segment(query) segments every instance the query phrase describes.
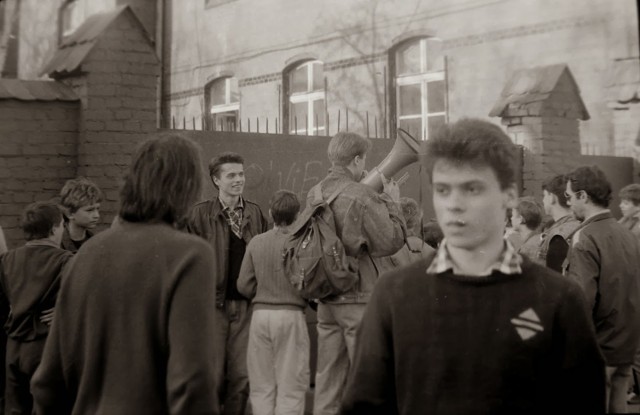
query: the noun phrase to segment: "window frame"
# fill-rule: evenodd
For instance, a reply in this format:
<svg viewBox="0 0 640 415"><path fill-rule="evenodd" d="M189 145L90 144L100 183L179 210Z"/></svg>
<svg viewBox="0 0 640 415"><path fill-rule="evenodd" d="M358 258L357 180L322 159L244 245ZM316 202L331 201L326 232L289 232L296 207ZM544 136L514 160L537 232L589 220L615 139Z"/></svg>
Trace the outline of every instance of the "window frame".
<svg viewBox="0 0 640 415"><path fill-rule="evenodd" d="M288 133L298 135L315 135L326 134L326 90L324 82L321 89L313 89L314 73L314 67L318 64L322 65L324 74L324 62L316 59L304 60L293 65L286 71L284 79L287 84L286 89L287 93L285 99L288 117ZM294 72L305 66L307 67L306 78L307 87L305 92L291 92L292 76ZM293 104L299 104L307 102L307 112L308 116L306 120L299 120L296 125L295 117L292 113ZM316 125L316 115L314 109L314 104L318 101L322 101L324 109L321 114L317 114L318 125L322 119L321 127Z"/></svg>
<svg viewBox="0 0 640 415"><path fill-rule="evenodd" d="M232 92L232 81L238 82L236 78L232 75L226 75L215 78L205 85L205 101L207 118L215 130L219 124L217 118L220 117L224 120L227 120L228 118L235 117L235 121L233 123L233 129L236 130L240 116L240 99L241 101L239 85L237 86L238 100L239 101L231 102ZM224 96L225 94L224 104L213 105L212 91L216 83L224 81ZM230 121L225 121L222 128L224 131L224 127L229 125Z"/></svg>
<svg viewBox="0 0 640 415"><path fill-rule="evenodd" d="M444 116L444 123L448 122L448 88L446 56L442 55L439 59L443 59L442 70L436 70L428 71L428 61L429 57L428 40L434 38L429 36L422 36L408 39L401 42L394 46L390 51L391 68L392 68L391 86L392 91L390 95L394 100L390 103L391 123L394 127L391 136L395 137L402 120L412 120L421 119L421 129L418 139L427 140L429 133L429 118ZM415 43L419 43L420 63L420 72L416 73L399 74L397 69L401 50L407 46ZM420 85L420 114L401 115L401 95L400 90L402 86ZM443 81L444 107L443 111L428 112L429 82Z"/></svg>

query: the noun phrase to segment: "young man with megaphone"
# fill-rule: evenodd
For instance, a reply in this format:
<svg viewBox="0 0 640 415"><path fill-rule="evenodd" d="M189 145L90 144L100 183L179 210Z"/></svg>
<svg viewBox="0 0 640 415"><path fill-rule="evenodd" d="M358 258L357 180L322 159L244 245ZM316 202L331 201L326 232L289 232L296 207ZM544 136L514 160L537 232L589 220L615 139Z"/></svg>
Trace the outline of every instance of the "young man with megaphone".
<svg viewBox="0 0 640 415"><path fill-rule="evenodd" d="M399 207L399 189L397 183L382 176L383 190L381 194L371 186L359 182L364 173L367 154L372 146L370 140L351 132L340 132L331 139L328 148L328 157L332 165L327 176L318 185L325 200L337 189L346 185L330 205L335 221L337 234L344 246L347 254L357 262L359 278L354 287L345 293L322 300L317 308L318 332L318 359L315 383L314 414L338 414L348 371L353 361L356 331L379 274L379 269L374 262L375 258L392 255L403 246L406 234L406 226ZM315 186L309 193L308 203L314 196Z"/></svg>

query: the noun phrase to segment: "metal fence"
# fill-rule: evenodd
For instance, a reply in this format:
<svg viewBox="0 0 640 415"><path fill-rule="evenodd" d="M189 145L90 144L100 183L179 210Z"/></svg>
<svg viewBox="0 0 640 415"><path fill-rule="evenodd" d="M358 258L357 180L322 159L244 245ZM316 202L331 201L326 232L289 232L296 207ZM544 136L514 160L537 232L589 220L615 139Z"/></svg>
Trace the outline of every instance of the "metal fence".
<svg viewBox="0 0 640 415"><path fill-rule="evenodd" d="M387 122L376 115L371 116L367 110L364 114L355 114L347 109L337 111L333 119L328 112L321 116L316 114L314 120L310 120L308 116L300 117L292 115L289 128L283 128L280 117L258 117L252 118L228 117L216 117L216 115L202 115L198 117L171 117L170 123L162 123L168 128L180 130L193 130L279 134L315 136L329 136L338 132L351 130L362 134L368 138L389 138L390 136L387 132ZM355 126L353 120L354 116L358 120ZM309 121L314 121L312 126Z"/></svg>

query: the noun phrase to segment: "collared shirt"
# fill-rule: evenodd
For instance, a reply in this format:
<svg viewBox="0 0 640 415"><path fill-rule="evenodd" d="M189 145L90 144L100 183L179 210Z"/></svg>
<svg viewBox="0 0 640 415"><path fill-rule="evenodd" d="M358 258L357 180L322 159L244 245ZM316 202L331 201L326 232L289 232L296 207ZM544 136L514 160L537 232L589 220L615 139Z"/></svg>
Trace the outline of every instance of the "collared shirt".
<svg viewBox="0 0 640 415"><path fill-rule="evenodd" d="M222 207L222 211L230 227L233 232L238 238L242 238L241 225L242 225L244 205L243 199L241 196L237 205L232 209L229 205L228 207L220 197L218 199Z"/></svg>
<svg viewBox="0 0 640 415"><path fill-rule="evenodd" d="M504 247L499 257L494 264L492 264L487 273L482 273L483 276L488 275L495 270L504 274L510 275L522 273L521 265L522 261L522 257L515 250L512 244L506 239ZM442 242L431 265L427 269L427 274L436 274L443 273L447 271L456 269L454 263L447 248L446 237Z"/></svg>

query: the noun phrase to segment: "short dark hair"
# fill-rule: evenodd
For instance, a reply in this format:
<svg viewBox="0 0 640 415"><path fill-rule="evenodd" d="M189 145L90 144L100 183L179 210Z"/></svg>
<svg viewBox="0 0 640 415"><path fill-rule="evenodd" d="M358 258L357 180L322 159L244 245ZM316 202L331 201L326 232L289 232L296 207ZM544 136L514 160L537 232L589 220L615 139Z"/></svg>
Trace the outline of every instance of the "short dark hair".
<svg viewBox="0 0 640 415"><path fill-rule="evenodd" d="M279 226L287 226L294 222L300 209L300 203L295 193L287 190L278 190L273 195L269 203L271 214L275 224Z"/></svg>
<svg viewBox="0 0 640 415"><path fill-rule="evenodd" d="M60 204L65 212L68 214L72 214L82 207L102 202L103 197L102 192L94 182L85 177L78 177L74 179L67 180L60 192Z"/></svg>
<svg viewBox="0 0 640 415"><path fill-rule="evenodd" d="M429 170L432 174L435 162L439 159L445 159L456 164L469 164L479 166L488 166L494 171L502 189L514 185L515 181L516 162L517 152L516 147L506 133L496 125L480 119L470 118L464 118L456 122L443 125L436 132L426 143L426 159Z"/></svg>
<svg viewBox="0 0 640 415"><path fill-rule="evenodd" d="M240 164L244 165L244 158L240 154L233 152L224 152L214 157L209 161L208 169L210 178L214 177L219 178L219 172L222 165L229 163ZM217 187L214 181L214 185L217 189Z"/></svg>
<svg viewBox="0 0 640 415"><path fill-rule="evenodd" d="M121 192L120 218L133 222L147 222L157 220L172 224L181 221L198 198L201 188L202 176L198 146L190 139L174 133L166 133L144 142L135 152Z"/></svg>
<svg viewBox="0 0 640 415"><path fill-rule="evenodd" d="M571 183L571 188L574 192L583 191L588 195L590 199L594 204L604 208L608 207L612 197L612 189L610 184L603 171L596 166L580 166L567 175L567 181Z"/></svg>
<svg viewBox="0 0 640 415"><path fill-rule="evenodd" d="M40 201L29 204L24 210L21 217L21 226L27 241L47 238L52 234L53 228L61 223L62 219L62 213L57 203L50 201Z"/></svg>
<svg viewBox="0 0 640 415"><path fill-rule="evenodd" d="M630 184L622 188L619 193L619 198L622 200L627 200L631 202L636 206L640 205L640 184L634 184Z"/></svg>
<svg viewBox="0 0 640 415"><path fill-rule="evenodd" d="M536 202L527 198L520 198L515 209L519 213L523 220L523 223L528 229L533 230L537 229L541 223L543 214L542 210L539 204Z"/></svg>
<svg viewBox="0 0 640 415"><path fill-rule="evenodd" d="M329 143L327 152L329 161L334 165L343 166L348 165L355 156L363 156L368 153L371 148L372 144L370 140L356 133L350 132L340 132L333 136Z"/></svg>
<svg viewBox="0 0 640 415"><path fill-rule="evenodd" d="M423 237L425 242L433 248L437 250L439 243L443 240L444 236L440 226L437 221L432 219L427 222L423 225Z"/></svg>
<svg viewBox="0 0 640 415"><path fill-rule="evenodd" d="M560 174L555 176L544 181L542 185L542 190L546 190L547 192L556 196L561 207L565 208L569 208L565 194L567 180L566 175Z"/></svg>

